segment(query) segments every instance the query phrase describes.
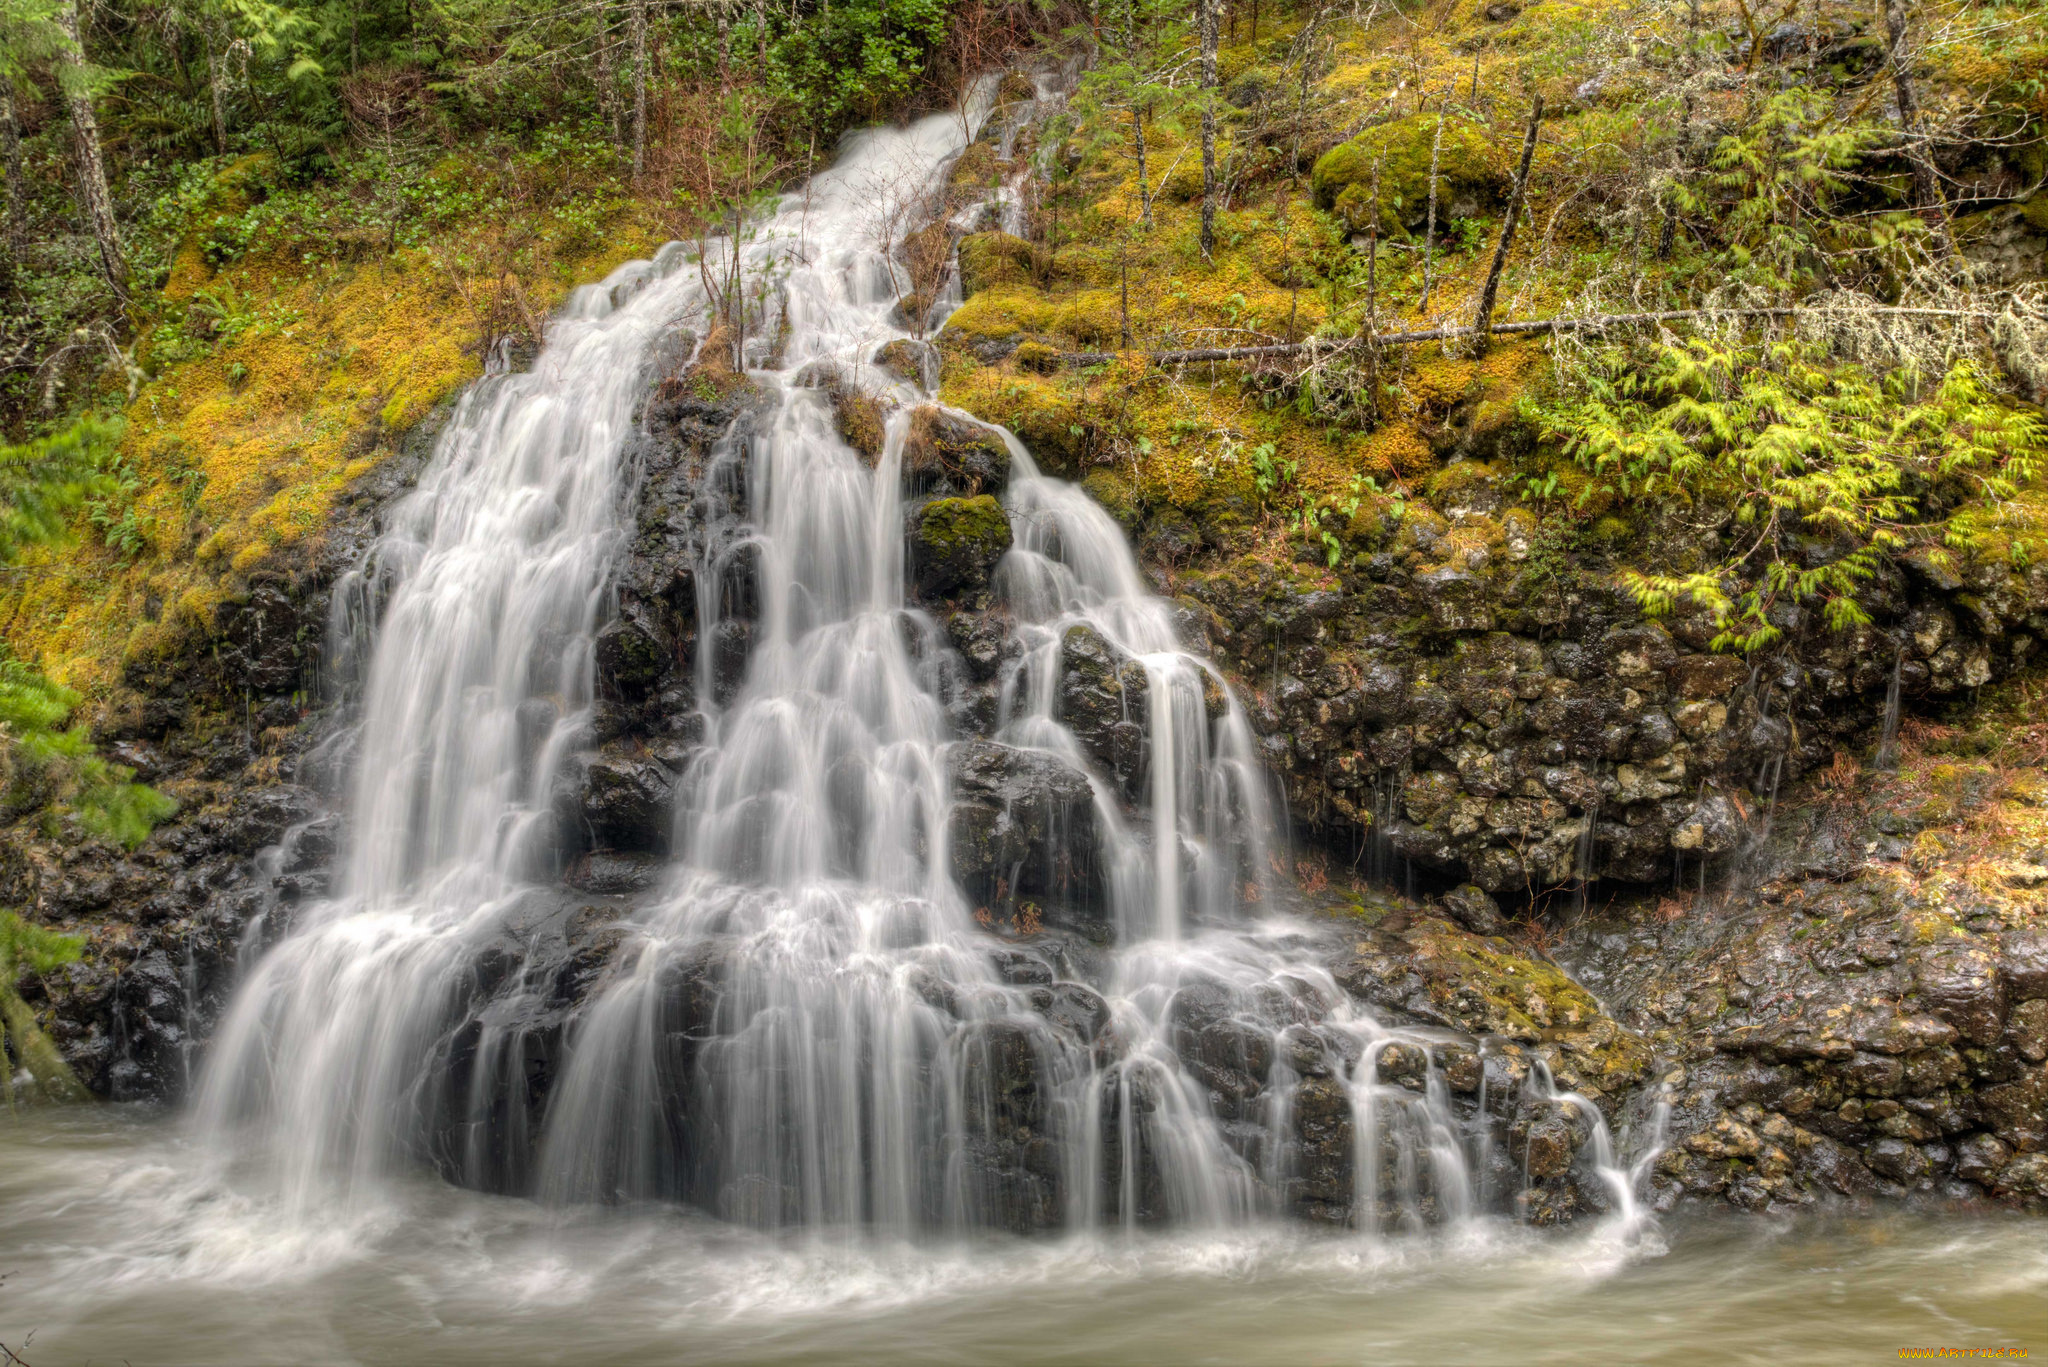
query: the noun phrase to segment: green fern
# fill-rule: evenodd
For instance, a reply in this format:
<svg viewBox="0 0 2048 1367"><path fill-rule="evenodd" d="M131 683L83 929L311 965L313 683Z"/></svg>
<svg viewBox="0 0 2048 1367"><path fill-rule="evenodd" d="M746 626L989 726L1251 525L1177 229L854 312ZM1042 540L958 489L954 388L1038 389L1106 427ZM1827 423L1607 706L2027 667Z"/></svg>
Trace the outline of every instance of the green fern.
<svg viewBox="0 0 2048 1367"><path fill-rule="evenodd" d="M0 564L14 559L25 546L55 539L63 533L68 516L89 498L108 492L104 467L121 435L121 422L88 415L53 434L21 445L0 446Z"/></svg>
<svg viewBox="0 0 2048 1367"><path fill-rule="evenodd" d="M1783 635L1771 616L1781 602L1816 606L1836 630L1869 620L1857 596L1888 556L1910 547L1968 546L1969 537L1935 510L2010 499L2039 475L2048 452L2048 427L2036 413L2007 404L1973 362L1958 362L1931 387L1907 369L1879 375L1831 360L1820 348L1791 340L1740 348L1695 341L1660 347L1651 365L1614 353L1583 376L1575 393L1532 409L1540 428L1593 477L1580 495L1581 506L1597 496L1729 512L1729 549L1711 565L1679 576L1626 571L1621 582L1649 615L1661 617L1687 601L1707 609L1717 629L1714 649L1747 653L1769 646ZM1809 556L1805 544L1821 538L1834 544L1827 554Z"/></svg>

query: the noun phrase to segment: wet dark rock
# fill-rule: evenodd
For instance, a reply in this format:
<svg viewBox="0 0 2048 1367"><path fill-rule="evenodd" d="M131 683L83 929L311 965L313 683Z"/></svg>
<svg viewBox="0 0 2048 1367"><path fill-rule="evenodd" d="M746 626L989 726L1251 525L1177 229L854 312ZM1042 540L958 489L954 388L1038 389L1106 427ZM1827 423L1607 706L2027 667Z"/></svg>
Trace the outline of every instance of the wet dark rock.
<svg viewBox="0 0 2048 1367"><path fill-rule="evenodd" d="M1997 954L1993 948L1959 936L1917 949L1910 960L1914 988L1925 1008L1954 1026L1964 1039L1980 1045L1994 1043L2003 1031L2007 1009L2006 981L1999 975Z"/></svg>
<svg viewBox="0 0 2048 1367"><path fill-rule="evenodd" d="M1986 1088L1980 1094L1979 1105L1988 1125L1999 1138L2017 1150L2026 1151L2048 1148L2048 1065L2038 1065L2028 1069L2014 1081Z"/></svg>
<svg viewBox="0 0 2048 1367"><path fill-rule="evenodd" d="M2014 1001L2048 999L2048 926L2012 930L2004 936L2000 951L1999 966Z"/></svg>
<svg viewBox="0 0 2048 1367"><path fill-rule="evenodd" d="M1465 572L1444 568L1416 576L1416 586L1433 626L1442 632L1479 632L1492 630L1495 617L1482 581Z"/></svg>
<svg viewBox="0 0 2048 1367"><path fill-rule="evenodd" d="M2027 1001L2012 1009L2008 1017L2006 1037L2014 1051L2026 1061L2038 1063L2048 1059L2048 999L2035 999Z"/></svg>
<svg viewBox="0 0 2048 1367"><path fill-rule="evenodd" d="M659 685L673 662L673 648L665 641L659 628L644 612L630 611L616 618L599 631L595 644L595 659L600 678L619 696L634 699L643 698Z"/></svg>
<svg viewBox="0 0 2048 1367"><path fill-rule="evenodd" d="M1090 627L1079 625L1069 628L1062 643L1059 715L1092 757L1131 790L1144 771L1149 682L1143 666L1118 650Z"/></svg>
<svg viewBox="0 0 2048 1367"><path fill-rule="evenodd" d="M608 753L591 758L585 767L578 816L594 846L621 850L659 852L668 848L672 818L673 783L665 768L651 759L638 759L622 753Z"/></svg>
<svg viewBox="0 0 2048 1367"><path fill-rule="evenodd" d="M1587 1130L1583 1117L1568 1103L1548 1101L1532 1105L1514 1128L1525 1170L1532 1179L1559 1177L1569 1171Z"/></svg>
<svg viewBox="0 0 2048 1367"><path fill-rule="evenodd" d="M1085 1043L1094 1043L1110 1025L1112 1008L1100 994L1083 984L1063 981L1033 993L1033 1006L1051 1022Z"/></svg>
<svg viewBox="0 0 2048 1367"><path fill-rule="evenodd" d="M1498 903L1484 890L1474 885L1465 884L1444 895L1443 900L1444 908L1456 922L1479 936L1496 936L1502 934L1506 928Z"/></svg>
<svg viewBox="0 0 2048 1367"><path fill-rule="evenodd" d="M615 850L596 850L584 853L571 863L562 880L566 886L583 892L614 895L640 892L655 886L660 880L666 867L666 860L650 853Z"/></svg>
<svg viewBox="0 0 2048 1367"><path fill-rule="evenodd" d="M1992 1184L2011 1157L2011 1149L1992 1135L1977 1134L1963 1141L1958 1147L1954 1171L1957 1177L1988 1186Z"/></svg>
<svg viewBox="0 0 2048 1367"><path fill-rule="evenodd" d="M1003 624L984 613L957 612L946 618L945 627L950 644L959 654L972 678L984 683L995 679L1003 662L1013 651Z"/></svg>
<svg viewBox="0 0 2048 1367"><path fill-rule="evenodd" d="M938 358L936 349L931 343L897 338L884 345L876 354L876 364L900 381L936 389Z"/></svg>
<svg viewBox="0 0 2048 1367"><path fill-rule="evenodd" d="M981 739L956 742L948 754L948 772L955 800L948 827L953 874L974 904L1009 911L1028 898L1044 898L1063 907L1092 907L1099 899L1093 790L1084 774L1049 752L1016 748Z"/></svg>
<svg viewBox="0 0 2048 1367"><path fill-rule="evenodd" d="M2030 1152L2015 1156L2001 1169L1993 1180L1994 1188L2000 1195L2030 1202L2048 1201L2048 1153Z"/></svg>

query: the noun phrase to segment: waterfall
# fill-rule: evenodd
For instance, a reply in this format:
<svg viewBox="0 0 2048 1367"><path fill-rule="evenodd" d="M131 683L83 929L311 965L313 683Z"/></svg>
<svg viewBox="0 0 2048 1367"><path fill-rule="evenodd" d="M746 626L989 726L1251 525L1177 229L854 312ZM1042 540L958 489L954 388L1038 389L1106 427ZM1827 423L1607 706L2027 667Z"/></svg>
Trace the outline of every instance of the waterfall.
<svg viewBox="0 0 2048 1367"><path fill-rule="evenodd" d="M331 899L309 907L250 971L211 1050L198 1116L213 1145L309 1208L425 1164L459 1182L557 1201L680 1200L762 1229L915 1232L1233 1224L1300 1213L1370 1232L1477 1218L1510 1182L1494 1122L1522 1102L1588 1130L1614 1199L1627 1204L1603 1121L1514 1048L1379 1023L1331 976L1329 930L1273 912L1273 822L1251 725L1217 668L1185 647L1173 606L1149 590L1120 528L1079 488L1041 474L1012 435L1002 502L1014 540L991 585L1010 642L988 733L965 735L947 708L947 635L906 593L904 452L925 384L896 380L881 454L870 463L840 440L820 373L859 369L906 332L893 321L897 276L877 224L930 191L963 144L949 114L850 138L838 162L727 250L779 301L746 354L765 409L720 457L743 469L748 525L699 565L697 695L703 740L681 768L667 879L635 907L597 981L565 1012L539 945L560 916L557 798L592 727L595 635L627 540L636 481L628 444L661 339L707 326L703 287L676 245L573 295L530 373L487 377L462 399L419 483L338 601L337 652L356 671L346 846ZM997 936L951 870L960 773L968 761L1072 783L1094 860L1071 878L1106 908L1101 934ZM724 609L714 586L741 545L755 570L744 677L721 699L707 661ZM1083 655L1107 671L1125 711L1084 741L1063 683Z"/></svg>

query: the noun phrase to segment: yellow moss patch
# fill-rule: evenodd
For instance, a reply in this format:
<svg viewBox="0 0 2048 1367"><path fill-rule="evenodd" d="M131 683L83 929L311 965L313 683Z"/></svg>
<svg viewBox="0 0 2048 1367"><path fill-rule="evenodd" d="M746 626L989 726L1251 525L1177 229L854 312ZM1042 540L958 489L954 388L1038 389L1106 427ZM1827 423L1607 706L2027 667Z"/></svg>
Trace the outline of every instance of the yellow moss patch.
<svg viewBox="0 0 2048 1367"><path fill-rule="evenodd" d="M132 510L144 547L132 560L106 547L82 517L71 543L32 549L21 573L0 584L0 632L10 648L89 698L104 697L125 663L159 659L185 648L179 634L212 630L217 609L248 576L317 537L330 519L335 495L395 448L395 437L479 373L474 316L432 250L403 251L386 260L306 271L292 264L252 258L218 277L207 277L196 247L188 244L173 269L180 290L229 290L262 308L236 341L208 355L165 367L129 404L121 457L139 480ZM550 307L572 280L598 278L620 260L647 253L655 243L638 215L627 215L609 241L589 251L544 254L545 275L526 284L538 307Z"/></svg>

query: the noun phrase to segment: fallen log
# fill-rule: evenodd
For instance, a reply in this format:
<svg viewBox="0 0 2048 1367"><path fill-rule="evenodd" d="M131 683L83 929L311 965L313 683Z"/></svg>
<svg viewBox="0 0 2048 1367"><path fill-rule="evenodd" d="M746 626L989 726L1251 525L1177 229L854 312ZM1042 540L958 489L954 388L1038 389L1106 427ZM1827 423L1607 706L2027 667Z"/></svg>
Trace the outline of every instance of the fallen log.
<svg viewBox="0 0 2048 1367"><path fill-rule="evenodd" d="M1435 329L1362 335L1343 339L1312 338L1304 341L1229 348L1204 348L1138 353L1100 352L1061 353L1060 361L1069 367L1103 364L1137 353L1154 364L1229 362L1312 353L1332 354L1357 349L1409 345L1474 337L1480 330L1472 325L1455 325ZM1736 318L1783 317L1828 311L1781 306L1725 309L1698 309L1558 318L1491 324L1486 330L1489 335L1542 335L1563 332L1588 332L1710 317ZM1956 318L1991 318L1999 315L1979 310L1876 306L1857 310L1861 314Z"/></svg>

